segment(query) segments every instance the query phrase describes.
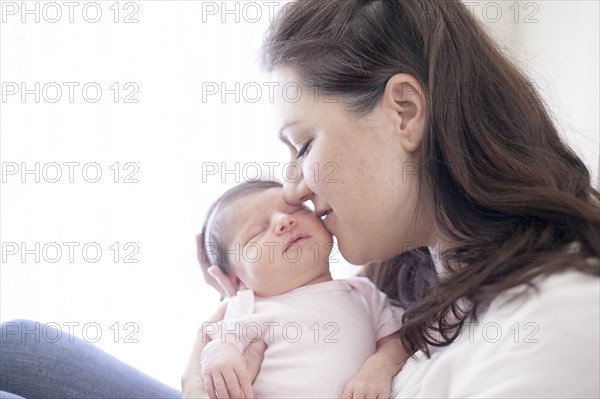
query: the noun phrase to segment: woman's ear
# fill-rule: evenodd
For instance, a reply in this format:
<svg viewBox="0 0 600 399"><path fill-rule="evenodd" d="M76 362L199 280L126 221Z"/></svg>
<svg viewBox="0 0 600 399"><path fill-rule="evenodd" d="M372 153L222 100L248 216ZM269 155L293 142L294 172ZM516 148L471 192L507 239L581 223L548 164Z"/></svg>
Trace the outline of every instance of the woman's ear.
<svg viewBox="0 0 600 399"><path fill-rule="evenodd" d="M409 153L416 151L421 145L424 135L426 115L426 111L424 91L419 83L412 75L401 73L392 76L386 84L383 99L383 105L387 107L394 124L394 128L400 139L400 142L404 150Z"/></svg>

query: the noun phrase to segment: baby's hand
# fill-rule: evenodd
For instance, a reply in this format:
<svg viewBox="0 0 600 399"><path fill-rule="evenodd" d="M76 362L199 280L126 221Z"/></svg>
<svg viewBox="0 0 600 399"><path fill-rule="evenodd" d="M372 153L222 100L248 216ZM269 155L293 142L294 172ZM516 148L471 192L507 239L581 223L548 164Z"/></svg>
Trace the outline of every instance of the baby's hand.
<svg viewBox="0 0 600 399"><path fill-rule="evenodd" d="M342 396L343 399L361 399L365 398L372 399L378 399L389 398L391 391L391 382L396 373L392 370L396 369L388 365L375 357L371 357L365 363L358 372L349 382L346 387Z"/></svg>
<svg viewBox="0 0 600 399"><path fill-rule="evenodd" d="M221 399L226 398L241 398L254 399L250 378L243 355L237 347L233 344L220 342L215 340L208 343L202 353L202 373L205 387L210 399L217 398Z"/></svg>

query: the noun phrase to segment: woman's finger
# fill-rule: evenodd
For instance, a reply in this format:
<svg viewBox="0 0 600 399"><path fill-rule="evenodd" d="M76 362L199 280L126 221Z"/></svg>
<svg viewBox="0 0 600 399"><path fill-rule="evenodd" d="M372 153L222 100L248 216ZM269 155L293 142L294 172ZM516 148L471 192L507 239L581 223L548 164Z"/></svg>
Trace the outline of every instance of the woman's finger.
<svg viewBox="0 0 600 399"><path fill-rule="evenodd" d="M221 289L219 291L223 293L228 297L232 297L236 295L237 289L233 284L230 278L217 266L210 266L207 270L214 280L219 284Z"/></svg>
<svg viewBox="0 0 600 399"><path fill-rule="evenodd" d="M247 367L237 365L239 366L235 368L234 367L234 371L238 380L240 388L243 393L243 397L246 399L254 399L252 387L252 383L249 375Z"/></svg>
<svg viewBox="0 0 600 399"><path fill-rule="evenodd" d="M199 234L195 236L197 253L197 259L204 277L205 282L214 288L224 296L226 296L227 292L223 290L222 285L210 274L209 274L208 270L211 265L209 263L208 258L204 252L203 239L203 234Z"/></svg>
<svg viewBox="0 0 600 399"><path fill-rule="evenodd" d="M258 374L261 366L266 348L266 344L261 340L254 342L250 343L246 349L243 355L246 362L249 377L251 382L253 382Z"/></svg>

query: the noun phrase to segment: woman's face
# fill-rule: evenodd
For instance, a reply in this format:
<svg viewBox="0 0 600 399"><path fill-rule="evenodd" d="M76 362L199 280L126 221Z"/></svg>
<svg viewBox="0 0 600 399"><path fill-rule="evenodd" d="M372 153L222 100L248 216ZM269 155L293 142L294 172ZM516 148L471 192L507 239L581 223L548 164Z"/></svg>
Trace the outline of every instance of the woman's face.
<svg viewBox="0 0 600 399"><path fill-rule="evenodd" d="M284 198L293 204L308 200L313 202L317 216L325 215L324 223L329 232L336 236L341 253L351 263L358 264L387 259L416 246L428 245L431 227L427 202L418 197L417 163L416 150L419 146L424 124L424 106L415 103L416 90L388 83L384 97L372 113L362 119L354 116L335 98L316 95L303 88L301 96L287 95L294 92L291 88L300 85L292 69L286 68L275 72L281 88L288 87L287 92L277 90L276 107L280 137L290 148L292 162L298 162L299 168L289 167L284 187ZM421 209L419 215L415 214L417 201ZM299 177L298 168L303 172Z"/></svg>

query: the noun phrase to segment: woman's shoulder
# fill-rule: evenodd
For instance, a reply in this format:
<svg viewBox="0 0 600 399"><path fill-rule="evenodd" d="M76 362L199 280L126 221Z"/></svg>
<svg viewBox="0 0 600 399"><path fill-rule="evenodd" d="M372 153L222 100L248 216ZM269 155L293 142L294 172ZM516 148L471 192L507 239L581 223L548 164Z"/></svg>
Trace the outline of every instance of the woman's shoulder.
<svg viewBox="0 0 600 399"><path fill-rule="evenodd" d="M574 317L581 317L586 310L597 314L600 301L600 277L573 270L567 270L546 276L540 276L532 281L533 286L521 285L507 290L498 296L485 311L484 317L512 317L516 314L530 314L540 317L546 316L551 319L555 318L558 311L567 312ZM554 312L549 312L548 308L554 309ZM578 312L572 312L575 308Z"/></svg>
<svg viewBox="0 0 600 399"><path fill-rule="evenodd" d="M470 356L469 373L477 371L478 365L493 372L496 385L485 386L483 377L480 387L492 397L517 395L522 396L595 397L600 395L600 310L600 277L570 270L534 279L535 289L523 286L508 290L497 298L482 316L477 326L471 328L477 335L473 342L479 349Z"/></svg>
<svg viewBox="0 0 600 399"><path fill-rule="evenodd" d="M532 281L533 286L522 285L508 290L498 296L473 324L480 328L483 334L483 342L494 341L493 332L502 329L502 336L498 338L498 348L514 351L523 350L529 344L533 344L527 352L538 353L540 359L548 359L567 350L584 349L592 345L596 347L596 364L600 358L600 286L600 277L573 270L568 270L546 276L540 276ZM534 357L533 362L539 361Z"/></svg>
<svg viewBox="0 0 600 399"><path fill-rule="evenodd" d="M510 289L500 295L481 313L479 318L466 322L455 342L449 346L438 350L428 359L420 354L413 359L405 371L412 375L408 379L404 369L397 378L396 397L514 397L598 397L600 393L600 354L600 278L575 271L565 271L533 280L537 289L521 286Z"/></svg>

